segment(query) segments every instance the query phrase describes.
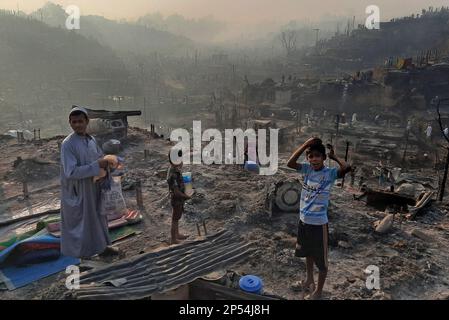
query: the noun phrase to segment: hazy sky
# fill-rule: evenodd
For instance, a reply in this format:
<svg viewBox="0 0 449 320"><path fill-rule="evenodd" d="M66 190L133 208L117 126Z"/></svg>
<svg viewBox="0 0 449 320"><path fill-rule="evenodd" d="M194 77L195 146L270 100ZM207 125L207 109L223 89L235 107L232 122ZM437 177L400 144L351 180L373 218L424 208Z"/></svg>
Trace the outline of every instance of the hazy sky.
<svg viewBox="0 0 449 320"><path fill-rule="evenodd" d="M381 20L388 20L393 17L420 12L422 8L426 8L430 6L439 7L449 5L449 0L56 0L51 1L65 6L70 5L79 5L82 14L97 14L116 19L124 18L133 19L146 13L159 12L165 15L178 13L190 18L194 18L211 15L220 20L242 24L246 22L253 24L268 21L284 22L294 19L305 19L314 20L324 15L354 15L358 17L364 17L367 5L375 4L381 8ZM27 12L33 11L45 4L48 0L0 0L0 8L9 9L17 9L17 5L21 10Z"/></svg>

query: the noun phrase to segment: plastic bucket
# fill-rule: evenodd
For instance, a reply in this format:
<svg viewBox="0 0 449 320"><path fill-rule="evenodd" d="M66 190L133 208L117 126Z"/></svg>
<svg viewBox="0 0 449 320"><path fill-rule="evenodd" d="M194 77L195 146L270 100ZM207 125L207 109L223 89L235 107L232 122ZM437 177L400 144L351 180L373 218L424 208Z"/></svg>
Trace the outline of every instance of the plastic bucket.
<svg viewBox="0 0 449 320"><path fill-rule="evenodd" d="M187 183L191 183L192 181L192 176L190 172L185 172L187 173L183 173L183 180L185 184Z"/></svg>
<svg viewBox="0 0 449 320"><path fill-rule="evenodd" d="M244 168L249 171L255 172L259 172L259 166L256 162L252 161L247 161Z"/></svg>
<svg viewBox="0 0 449 320"><path fill-rule="evenodd" d="M246 292L256 294L262 294L263 290L263 283L262 279L256 276L250 275L249 275L242 277L239 281L239 283L240 289Z"/></svg>
<svg viewBox="0 0 449 320"><path fill-rule="evenodd" d="M187 173L183 173L183 180L185 187L185 194L189 196L192 196L193 194L192 177L190 172L185 172Z"/></svg>

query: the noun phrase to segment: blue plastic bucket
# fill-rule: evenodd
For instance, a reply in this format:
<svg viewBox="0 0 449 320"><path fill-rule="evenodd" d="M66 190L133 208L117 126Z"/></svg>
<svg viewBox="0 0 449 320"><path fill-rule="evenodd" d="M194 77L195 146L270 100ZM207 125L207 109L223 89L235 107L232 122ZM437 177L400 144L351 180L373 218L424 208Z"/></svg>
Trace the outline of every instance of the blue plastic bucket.
<svg viewBox="0 0 449 320"><path fill-rule="evenodd" d="M244 168L249 171L255 172L259 172L259 166L256 162L252 161L247 161Z"/></svg>
<svg viewBox="0 0 449 320"><path fill-rule="evenodd" d="M192 177L190 172L186 172L188 173L183 173L183 182L186 183L191 183L192 181Z"/></svg>
<svg viewBox="0 0 449 320"><path fill-rule="evenodd" d="M242 290L249 293L258 294L262 294L263 288L263 283L262 279L256 276L250 275L249 275L242 277L239 281L239 285L241 289Z"/></svg>

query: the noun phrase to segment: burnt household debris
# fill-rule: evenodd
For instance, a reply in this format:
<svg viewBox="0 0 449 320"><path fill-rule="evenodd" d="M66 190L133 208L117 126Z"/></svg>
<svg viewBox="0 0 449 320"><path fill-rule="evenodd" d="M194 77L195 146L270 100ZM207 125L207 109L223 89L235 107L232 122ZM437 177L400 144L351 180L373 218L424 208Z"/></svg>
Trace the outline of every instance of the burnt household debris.
<svg viewBox="0 0 449 320"><path fill-rule="evenodd" d="M303 289L294 284L306 273L305 261L295 256L303 180L299 174L285 166L293 151L310 137L318 137L351 166L352 171L333 185L328 212L329 222L329 272L322 299L449 299L449 191L447 185L449 155L449 9L431 9L416 15L381 23L381 29L375 32L349 21L346 28L305 48L287 47L287 55L258 65L254 57L243 58L224 51L202 56L197 51L177 61L156 52L137 66L138 72L127 81L97 77L73 79L70 99L54 102L45 113L46 119L33 120L37 109L15 108L2 98L9 95L0 91L0 106L9 116L0 121L0 141L0 299L265 299L304 299ZM105 154L116 156L125 165L112 173L120 182L119 195L124 207L107 215L107 225L112 245L121 249L118 255L69 260L60 255L61 218L60 181L61 145L70 128L66 117L79 91L92 89L84 100L90 120L87 130ZM224 136L226 129L278 129L279 167L275 175L261 175L242 164L183 164L184 183L191 183L195 193L185 202L179 228L189 237L175 245L170 244L173 200L166 183L172 172L167 155L176 142L169 140L174 129L183 128L193 133L193 121L202 121L202 129L215 128ZM66 288L67 265L76 265L81 269L80 289ZM379 267L382 286L372 290L366 287L368 266ZM263 281L263 288L250 292L242 289L242 278L252 274ZM22 279L23 270L32 275L29 282ZM49 263L45 272L32 266ZM140 82L139 90L130 90L134 80ZM66 103L63 111L55 111L60 101ZM326 159L325 166L338 167L334 161ZM193 148L187 156L195 156Z"/></svg>

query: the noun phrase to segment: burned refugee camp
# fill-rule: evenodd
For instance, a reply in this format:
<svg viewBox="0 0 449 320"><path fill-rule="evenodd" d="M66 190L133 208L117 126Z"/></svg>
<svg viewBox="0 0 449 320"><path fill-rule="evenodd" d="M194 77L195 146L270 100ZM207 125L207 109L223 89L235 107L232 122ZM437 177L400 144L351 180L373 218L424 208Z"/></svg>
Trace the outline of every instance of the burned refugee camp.
<svg viewBox="0 0 449 320"><path fill-rule="evenodd" d="M395 1L380 0L370 6L359 0L321 1L130 0L126 1L0 0L0 300L183 300L176 315L213 318L226 312L230 315L268 316L271 303L355 300L449 300L449 8L447 0ZM257 305L198 305L192 300L259 301Z"/></svg>

